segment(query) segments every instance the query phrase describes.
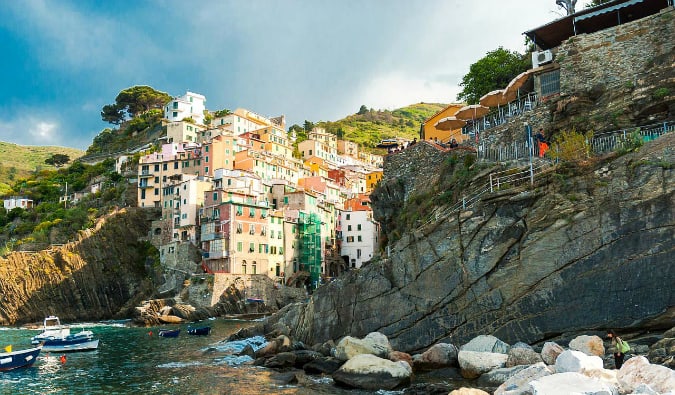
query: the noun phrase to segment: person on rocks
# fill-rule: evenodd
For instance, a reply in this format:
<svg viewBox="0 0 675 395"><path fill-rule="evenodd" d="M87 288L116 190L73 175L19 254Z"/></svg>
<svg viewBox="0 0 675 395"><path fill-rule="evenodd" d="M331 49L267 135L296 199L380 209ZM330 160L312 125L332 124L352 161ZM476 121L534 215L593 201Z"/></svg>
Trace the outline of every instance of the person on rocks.
<svg viewBox="0 0 675 395"><path fill-rule="evenodd" d="M457 148L459 145L456 140L456 139L453 138L451 141L450 146L450 148Z"/></svg>
<svg viewBox="0 0 675 395"><path fill-rule="evenodd" d="M535 140L537 141L539 150L539 158L543 158L546 152L549 148L549 145L545 138L543 128L540 128L538 133L535 136Z"/></svg>
<svg viewBox="0 0 675 395"><path fill-rule="evenodd" d="M617 336L613 330L609 329L607 332L607 338L611 340L610 350L612 350L615 362L616 369L620 369L623 363L624 359L628 346L621 338Z"/></svg>

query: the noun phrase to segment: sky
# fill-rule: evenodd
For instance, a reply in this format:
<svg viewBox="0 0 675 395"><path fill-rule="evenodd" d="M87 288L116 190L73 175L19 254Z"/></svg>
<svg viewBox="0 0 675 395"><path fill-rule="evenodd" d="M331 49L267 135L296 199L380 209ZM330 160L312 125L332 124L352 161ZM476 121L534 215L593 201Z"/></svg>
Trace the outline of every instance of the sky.
<svg viewBox="0 0 675 395"><path fill-rule="evenodd" d="M208 110L245 108L267 117L285 115L287 125L336 120L357 112L362 104L375 109L394 109L421 102L455 103L460 83L470 65L500 46L521 53L525 52L525 32L564 16L564 11L552 0L235 0L192 1L152 0L79 1L75 0L0 0L0 39L3 54L0 63L0 141L24 145L51 145L86 149L101 130L113 126L100 120L101 107L113 103L120 90L143 84L178 98L188 91L204 94ZM581 10L588 1L578 1L576 9Z"/></svg>

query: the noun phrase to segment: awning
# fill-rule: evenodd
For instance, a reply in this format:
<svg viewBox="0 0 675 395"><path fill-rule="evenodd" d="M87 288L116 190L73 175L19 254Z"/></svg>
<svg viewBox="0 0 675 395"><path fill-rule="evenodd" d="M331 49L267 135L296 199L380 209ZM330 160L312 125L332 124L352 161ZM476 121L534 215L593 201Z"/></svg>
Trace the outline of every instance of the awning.
<svg viewBox="0 0 675 395"><path fill-rule="evenodd" d="M563 17L542 26L522 33L528 37L541 49L549 49L557 47L564 41L577 34L592 33L611 27L643 18L657 13L670 5L668 0L615 0L607 2L595 7L581 10L572 15Z"/></svg>

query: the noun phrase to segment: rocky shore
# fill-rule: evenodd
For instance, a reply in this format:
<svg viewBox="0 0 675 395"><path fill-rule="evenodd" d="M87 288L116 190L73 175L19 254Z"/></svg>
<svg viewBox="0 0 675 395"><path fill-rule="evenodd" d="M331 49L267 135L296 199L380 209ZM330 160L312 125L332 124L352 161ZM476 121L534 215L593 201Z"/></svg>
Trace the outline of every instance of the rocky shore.
<svg viewBox="0 0 675 395"><path fill-rule="evenodd" d="M405 394L492 394L499 395L552 394L675 394L675 327L660 335L626 339L632 346L621 369L615 370L612 354L605 348L610 345L597 335L579 335L565 345L549 342L533 346L520 342L509 344L491 335L482 335L475 337L465 344L437 343L420 353L410 354L393 349L387 337L380 332L372 332L362 338L346 336L336 342L332 340L309 347L285 334L271 333L266 335L266 340L246 345L236 355L250 357L253 364L279 371L278 379L290 384L309 382L308 376L332 380L335 386L373 391L384 390L398 390ZM227 341L236 341L255 335L260 339L259 326L243 329Z"/></svg>

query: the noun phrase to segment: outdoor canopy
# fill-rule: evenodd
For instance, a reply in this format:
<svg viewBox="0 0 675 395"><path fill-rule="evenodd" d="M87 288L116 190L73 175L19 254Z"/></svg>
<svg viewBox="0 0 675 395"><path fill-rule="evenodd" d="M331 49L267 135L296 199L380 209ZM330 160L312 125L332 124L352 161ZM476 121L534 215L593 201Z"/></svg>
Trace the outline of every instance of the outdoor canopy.
<svg viewBox="0 0 675 395"><path fill-rule="evenodd" d="M454 115L457 119L466 120L476 119L485 116L489 112L489 108L479 104L474 104L472 105L464 106L457 111Z"/></svg>
<svg viewBox="0 0 675 395"><path fill-rule="evenodd" d="M458 119L454 116L450 116L442 119L437 122L434 126L436 129L445 131L450 130L458 129L466 125L466 120Z"/></svg>
<svg viewBox="0 0 675 395"><path fill-rule="evenodd" d="M500 90L495 90L488 93L484 95L479 99L479 103L484 106L489 107L497 107L508 103L508 99L504 94L504 89L498 89Z"/></svg>

